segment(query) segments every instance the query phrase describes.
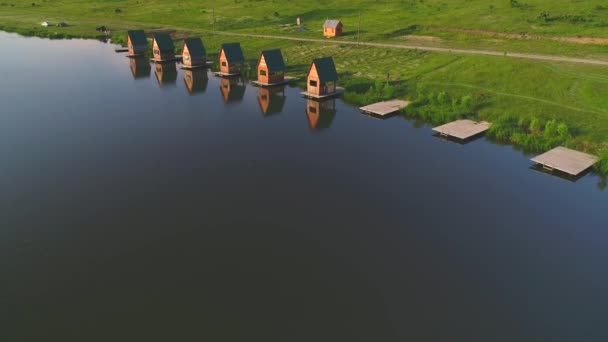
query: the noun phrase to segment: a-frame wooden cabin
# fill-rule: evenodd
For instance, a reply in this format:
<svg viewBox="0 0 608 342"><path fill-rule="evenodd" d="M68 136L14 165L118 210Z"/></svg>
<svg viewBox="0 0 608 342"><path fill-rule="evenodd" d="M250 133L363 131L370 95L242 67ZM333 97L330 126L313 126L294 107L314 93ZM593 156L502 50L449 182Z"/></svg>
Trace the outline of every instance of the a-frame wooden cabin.
<svg viewBox="0 0 608 342"><path fill-rule="evenodd" d="M314 59L309 69L307 80L307 91L308 95L317 96L329 96L337 93L336 83L338 79L338 76L334 62L332 57L325 57Z"/></svg>
<svg viewBox="0 0 608 342"><path fill-rule="evenodd" d="M175 60L175 49L173 41L168 33L157 33L153 35L153 60L158 62Z"/></svg>
<svg viewBox="0 0 608 342"><path fill-rule="evenodd" d="M145 54L148 50L147 39L143 30L128 30L127 33L127 38L128 56L140 56Z"/></svg>
<svg viewBox="0 0 608 342"><path fill-rule="evenodd" d="M226 43L221 45L221 49L219 54L219 58L220 74L227 75L237 75L240 73L242 65L244 64L244 58L240 43Z"/></svg>
<svg viewBox="0 0 608 342"><path fill-rule="evenodd" d="M275 49L269 50L262 51L259 59L257 68L258 78L258 83L265 85L282 84L285 79L285 63L280 49Z"/></svg>
<svg viewBox="0 0 608 342"><path fill-rule="evenodd" d="M197 38L186 38L183 43L182 48L182 65L193 67L206 65L206 50L202 41L201 38L195 37Z"/></svg>

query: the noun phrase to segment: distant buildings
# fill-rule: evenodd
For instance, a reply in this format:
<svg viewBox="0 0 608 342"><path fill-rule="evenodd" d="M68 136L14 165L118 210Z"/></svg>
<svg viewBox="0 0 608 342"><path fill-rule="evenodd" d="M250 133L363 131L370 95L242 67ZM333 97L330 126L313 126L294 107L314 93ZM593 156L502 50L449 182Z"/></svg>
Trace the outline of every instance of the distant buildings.
<svg viewBox="0 0 608 342"><path fill-rule="evenodd" d="M323 31L324 37L328 38L341 36L343 31L343 24L338 20L326 20L323 27Z"/></svg>

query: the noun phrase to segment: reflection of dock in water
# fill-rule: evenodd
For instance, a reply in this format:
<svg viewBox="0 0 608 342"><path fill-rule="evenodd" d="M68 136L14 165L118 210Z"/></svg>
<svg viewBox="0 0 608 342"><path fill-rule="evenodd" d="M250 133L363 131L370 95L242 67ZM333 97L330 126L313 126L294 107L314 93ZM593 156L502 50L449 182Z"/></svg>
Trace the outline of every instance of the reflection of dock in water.
<svg viewBox="0 0 608 342"><path fill-rule="evenodd" d="M220 78L220 90L223 97L225 103L239 102L243 100L246 87L240 80L239 78Z"/></svg>
<svg viewBox="0 0 608 342"><path fill-rule="evenodd" d="M189 93L194 94L198 93L205 92L207 88L209 79L208 77L207 70L203 69L194 69L190 70L184 70L184 82Z"/></svg>
<svg viewBox="0 0 608 342"><path fill-rule="evenodd" d="M321 101L309 99L308 98L307 103L306 113L309 124L310 129L314 130L319 129L329 128L332 123L336 113L337 113L335 105L335 99L330 99Z"/></svg>
<svg viewBox="0 0 608 342"><path fill-rule="evenodd" d="M258 88L258 95L257 100L263 115L267 116L280 113L282 111L286 101L286 97L284 92L285 88L284 86L270 88L262 87Z"/></svg>
<svg viewBox="0 0 608 342"><path fill-rule="evenodd" d="M168 62L164 63L154 63L155 69L155 74L157 79L160 86L167 85L172 85L176 83L177 77L177 71L175 62Z"/></svg>
<svg viewBox="0 0 608 342"><path fill-rule="evenodd" d="M151 67L149 61L144 57L134 57L129 59L130 63L130 68L134 79L145 78L150 78Z"/></svg>

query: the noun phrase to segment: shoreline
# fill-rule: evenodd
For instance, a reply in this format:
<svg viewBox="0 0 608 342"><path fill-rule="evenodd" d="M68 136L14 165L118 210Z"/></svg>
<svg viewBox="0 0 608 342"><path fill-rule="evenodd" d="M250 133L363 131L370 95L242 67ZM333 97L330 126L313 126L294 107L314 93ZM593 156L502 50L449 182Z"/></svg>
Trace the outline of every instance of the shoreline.
<svg viewBox="0 0 608 342"><path fill-rule="evenodd" d="M604 150L597 147L593 148L593 141L581 140L575 135L564 141L564 146L576 148L580 146L590 146L592 148L582 149L583 152L592 153L598 156L600 159L596 165L592 168L592 171L603 177L608 176L608 155ZM104 34L101 38L99 35L82 36L78 37L69 35L55 36L50 37L36 34L24 35L17 31L5 31L6 27L0 26L1 31L14 34L25 37L36 37L42 39L84 39L88 40L93 39L117 46L125 46L121 39L112 40L118 33L114 33L106 42ZM365 92L345 84L346 92L343 100L348 103L354 105L367 105L376 101L389 100L392 98L380 96L373 101L362 99L370 90ZM512 142L510 136L502 139L488 136L486 138L494 142L502 144L507 144L527 155L534 153L541 153L545 151ZM418 115L409 113L412 108L409 110L403 111L398 115L403 115L409 119L419 120L427 124L443 124L449 122L449 120L444 120L436 121L423 118ZM475 120L484 120L479 114L479 109L476 108L469 113L457 115L453 119L463 118L467 118ZM407 84L400 83L396 88L396 98L404 98L406 93ZM236 36L242 36L248 39L267 39L263 37L236 34ZM365 80L372 84L380 80L370 78ZM217 34L214 38L225 36L234 36L230 34ZM301 82L296 82L297 86L301 88L302 86ZM311 44L316 41L305 41ZM413 104L415 108L417 103L414 100ZM298 76L296 72L292 74ZM301 80L303 75L299 75Z"/></svg>

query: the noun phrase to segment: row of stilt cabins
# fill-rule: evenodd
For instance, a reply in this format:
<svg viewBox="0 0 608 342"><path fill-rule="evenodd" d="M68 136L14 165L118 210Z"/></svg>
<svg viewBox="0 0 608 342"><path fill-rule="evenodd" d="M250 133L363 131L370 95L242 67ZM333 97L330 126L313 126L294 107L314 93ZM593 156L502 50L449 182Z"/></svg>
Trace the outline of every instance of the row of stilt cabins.
<svg viewBox="0 0 608 342"><path fill-rule="evenodd" d="M302 92L306 97L320 98L334 95L340 92L336 85L338 78L336 68L332 57L313 59L308 71L306 92ZM276 49L262 51L259 57L257 65L257 84L261 86L271 86L285 84L293 78L285 77L286 65L280 49ZM224 77L239 76L245 60L240 43L223 43L220 48L218 60L219 70L216 75ZM183 40L181 60L184 69L209 66L206 50L201 38L187 38ZM173 41L168 33L154 33L152 37L152 61L159 63L177 60ZM132 30L127 32L127 38L128 52L130 57L141 56L147 52L147 39L143 30Z"/></svg>

